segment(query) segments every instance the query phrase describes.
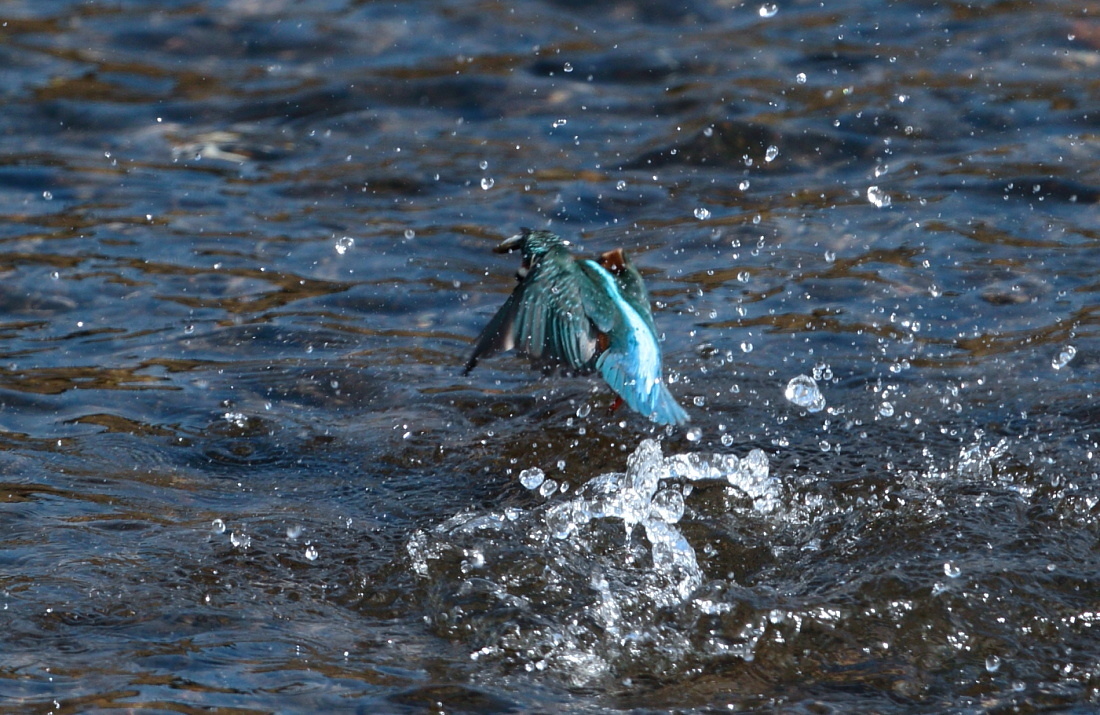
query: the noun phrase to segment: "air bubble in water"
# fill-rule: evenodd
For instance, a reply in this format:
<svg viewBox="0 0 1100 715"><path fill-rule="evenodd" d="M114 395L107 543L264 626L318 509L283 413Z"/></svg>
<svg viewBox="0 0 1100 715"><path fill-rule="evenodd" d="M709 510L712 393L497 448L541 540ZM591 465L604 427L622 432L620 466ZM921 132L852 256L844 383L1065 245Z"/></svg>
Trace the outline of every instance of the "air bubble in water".
<svg viewBox="0 0 1100 715"><path fill-rule="evenodd" d="M826 400L818 388L816 380L807 375L799 375L790 380L785 389L785 398L791 403L803 408L812 413L818 412L825 408Z"/></svg>
<svg viewBox="0 0 1100 715"><path fill-rule="evenodd" d="M522 486L530 490L538 489L545 482L545 475L543 471L536 467L521 470L519 476L519 480Z"/></svg>
<svg viewBox="0 0 1100 715"><path fill-rule="evenodd" d="M1052 366L1055 370L1059 370L1067 365L1073 360L1077 353L1076 347L1068 345L1059 352L1052 361Z"/></svg>

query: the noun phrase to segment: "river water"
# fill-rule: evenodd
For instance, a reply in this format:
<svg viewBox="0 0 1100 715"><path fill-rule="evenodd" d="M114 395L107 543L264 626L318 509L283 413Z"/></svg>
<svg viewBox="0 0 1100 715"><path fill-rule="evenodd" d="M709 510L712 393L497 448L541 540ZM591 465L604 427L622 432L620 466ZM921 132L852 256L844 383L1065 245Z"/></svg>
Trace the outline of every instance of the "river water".
<svg viewBox="0 0 1100 715"><path fill-rule="evenodd" d="M625 2L63 1L0 4L0 708L14 712L526 712L530 711L1085 712L1100 706L1100 340L1100 5L1094 0L939 2ZM490 249L523 226L557 230L584 256L623 246L648 280L671 388L693 418L688 430L657 427L624 409L609 414L612 394L597 378L540 375L515 356L498 356L461 375L472 341L512 288L519 259Z"/></svg>

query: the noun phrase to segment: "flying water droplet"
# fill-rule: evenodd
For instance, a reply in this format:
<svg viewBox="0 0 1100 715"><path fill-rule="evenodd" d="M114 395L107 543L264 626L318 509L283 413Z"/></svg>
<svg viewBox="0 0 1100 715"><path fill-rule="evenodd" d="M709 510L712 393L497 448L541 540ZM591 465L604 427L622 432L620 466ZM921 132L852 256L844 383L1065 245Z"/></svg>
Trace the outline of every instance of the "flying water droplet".
<svg viewBox="0 0 1100 715"><path fill-rule="evenodd" d="M806 84L807 80L807 74L801 72L796 75L796 84Z"/></svg>
<svg viewBox="0 0 1100 715"><path fill-rule="evenodd" d="M304 553L305 558L310 561L316 561L319 557L319 552L314 545L308 545L305 550Z"/></svg>
<svg viewBox="0 0 1100 715"><path fill-rule="evenodd" d="M962 572L960 567L959 567L953 562L948 561L944 563L943 568L945 575L952 579L957 578L961 575Z"/></svg>
<svg viewBox="0 0 1100 715"><path fill-rule="evenodd" d="M743 191L747 190L751 185L749 179L743 179L739 184L739 189Z"/></svg>
<svg viewBox="0 0 1100 715"><path fill-rule="evenodd" d="M552 124L553 128L558 128L566 125L568 119L562 118L555 120Z"/></svg>
<svg viewBox="0 0 1100 715"><path fill-rule="evenodd" d="M765 154L765 162L771 162L775 160L779 153L779 148L773 145L767 147Z"/></svg>
<svg viewBox="0 0 1100 715"><path fill-rule="evenodd" d="M404 230L404 238L407 240L411 240L415 238L416 234L415 230L411 229Z"/></svg>
<svg viewBox="0 0 1100 715"><path fill-rule="evenodd" d="M824 409L826 402L824 397L818 388L816 380L807 375L800 375L791 379L788 383L785 390L785 397L789 402L805 409L812 414Z"/></svg>
<svg viewBox="0 0 1100 715"><path fill-rule="evenodd" d="M882 208L889 206L891 203L891 196L876 185L868 188L866 194L868 201L877 207Z"/></svg>
<svg viewBox="0 0 1100 715"><path fill-rule="evenodd" d="M777 14L779 9L777 4L773 3L765 3L760 6L758 12L760 17L765 18L769 18L773 17Z"/></svg>
<svg viewBox="0 0 1100 715"><path fill-rule="evenodd" d="M334 248L339 255L344 255L349 249L353 247L355 242L354 238L348 236L344 236L336 241Z"/></svg>
<svg viewBox="0 0 1100 715"><path fill-rule="evenodd" d="M296 525L288 525L286 529L286 534L287 538L291 540L295 540L300 537L303 531L303 526L294 524Z"/></svg>
<svg viewBox="0 0 1100 715"><path fill-rule="evenodd" d="M711 217L711 212L707 209L703 207L697 207L694 211L694 217L700 220L705 220Z"/></svg>
<svg viewBox="0 0 1100 715"><path fill-rule="evenodd" d="M690 442L698 442L702 437L702 432L701 428L696 427L689 429L686 433L686 439Z"/></svg>
<svg viewBox="0 0 1100 715"><path fill-rule="evenodd" d="M988 673L995 673L1000 669L1002 661L1000 657L996 655L990 655L985 660L985 667Z"/></svg>
<svg viewBox="0 0 1100 715"><path fill-rule="evenodd" d="M891 417L895 414L895 409L892 403L888 401L884 401L880 406L879 410L879 414L883 417Z"/></svg>
<svg viewBox="0 0 1100 715"><path fill-rule="evenodd" d="M1068 345L1060 351L1058 355L1052 360L1052 367L1056 370L1060 370L1071 362L1077 354L1076 348L1072 345Z"/></svg>
<svg viewBox="0 0 1100 715"><path fill-rule="evenodd" d="M521 471L519 475L519 480L522 486L530 490L538 489L545 482L545 475L543 471L535 466Z"/></svg>
<svg viewBox="0 0 1100 715"><path fill-rule="evenodd" d="M545 479L538 488L539 493L544 497L548 497L554 494L554 493L558 488L558 481L551 479Z"/></svg>
<svg viewBox="0 0 1100 715"><path fill-rule="evenodd" d="M495 183L494 179L490 177L483 177L480 182L480 185L482 189L487 191L493 187Z"/></svg>
<svg viewBox="0 0 1100 715"><path fill-rule="evenodd" d="M226 530L226 524L221 518L217 518L212 521L211 528L214 534L223 534Z"/></svg>
<svg viewBox="0 0 1100 715"><path fill-rule="evenodd" d="M582 419L587 417L591 412L591 404L586 402L579 407L576 412L577 417Z"/></svg>

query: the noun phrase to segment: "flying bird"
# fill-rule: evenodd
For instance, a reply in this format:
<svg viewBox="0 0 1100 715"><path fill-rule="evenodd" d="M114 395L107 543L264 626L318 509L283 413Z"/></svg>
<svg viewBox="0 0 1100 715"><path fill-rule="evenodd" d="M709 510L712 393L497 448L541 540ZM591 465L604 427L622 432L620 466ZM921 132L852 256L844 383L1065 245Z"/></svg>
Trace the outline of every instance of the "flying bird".
<svg viewBox="0 0 1100 715"><path fill-rule="evenodd" d="M660 425L682 425L690 419L669 391L662 374L661 355L647 291L641 276L621 248L605 252L596 260L575 258L568 250L567 243L551 231L522 229L521 233L505 240L493 250L499 253L521 250L522 262L517 274L518 285L480 334L463 371L467 375L481 359L510 349L529 358L533 364L547 372L559 367L582 375L597 371L618 396L613 409L623 402Z"/></svg>

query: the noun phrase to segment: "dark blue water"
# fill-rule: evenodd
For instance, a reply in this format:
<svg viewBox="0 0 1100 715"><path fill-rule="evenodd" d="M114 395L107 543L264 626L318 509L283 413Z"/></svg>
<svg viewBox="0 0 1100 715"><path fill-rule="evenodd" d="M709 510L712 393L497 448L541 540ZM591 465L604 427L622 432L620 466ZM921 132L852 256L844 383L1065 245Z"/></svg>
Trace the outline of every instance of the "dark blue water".
<svg viewBox="0 0 1100 715"><path fill-rule="evenodd" d="M1100 276L1100 6L1093 2L511 3L200 2L8 2L0 7L0 643L0 703L15 712L358 711L362 712L687 711L882 712L1091 711L1100 700L1100 480L1097 476ZM551 227L587 256L624 246L648 282L672 390L692 416L691 430L658 428L624 409L597 378L543 377L514 356L494 357L461 376L473 340L513 287L518 258L490 251L522 226ZM799 376L811 395L787 393Z"/></svg>

